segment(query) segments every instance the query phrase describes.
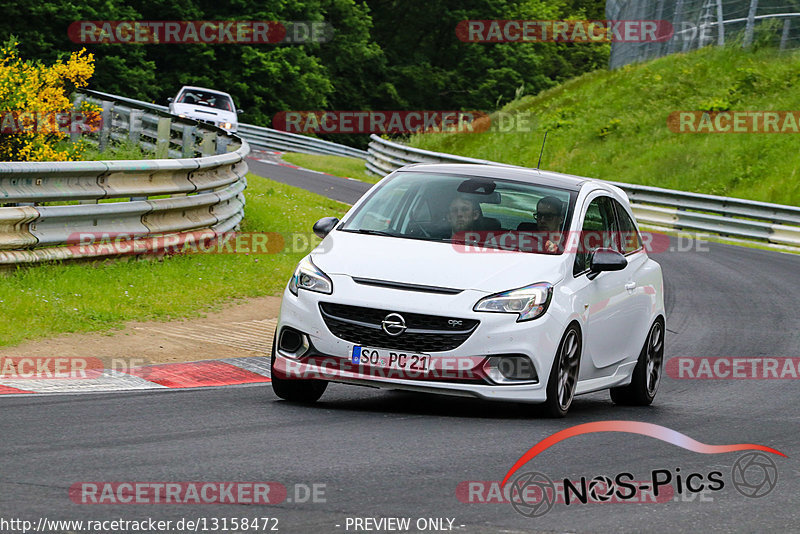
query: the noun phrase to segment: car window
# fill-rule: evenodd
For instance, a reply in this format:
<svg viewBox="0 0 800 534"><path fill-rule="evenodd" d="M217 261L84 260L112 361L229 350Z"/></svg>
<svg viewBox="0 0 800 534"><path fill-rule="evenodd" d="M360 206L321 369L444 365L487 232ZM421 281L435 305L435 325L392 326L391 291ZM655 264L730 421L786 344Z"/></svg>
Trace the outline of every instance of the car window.
<svg viewBox="0 0 800 534"><path fill-rule="evenodd" d="M520 250L527 246L526 252L538 252L533 241L546 232L556 242L561 238L571 214L574 192L553 187L506 180L413 172L400 172L379 187L340 228L346 231L373 230L391 233L393 236L436 241L456 241L464 237L487 247ZM528 235L519 237L524 230ZM559 249L549 253L562 253Z"/></svg>
<svg viewBox="0 0 800 534"><path fill-rule="evenodd" d="M586 211L584 218L575 260L574 273L578 274L589 269L591 253L600 248L609 248L620 251L620 247L615 236L618 231L612 198L605 196L599 196L591 201Z"/></svg>
<svg viewBox="0 0 800 534"><path fill-rule="evenodd" d="M618 201L611 199L614 205L616 210L619 227L619 239L620 251L624 254L632 253L642 248L642 241L640 236L633 221L623 206Z"/></svg>
<svg viewBox="0 0 800 534"><path fill-rule="evenodd" d="M413 184L409 183L394 183L389 186L384 194L371 200L365 208L359 211L357 216L352 225L365 230L387 231L392 230L393 223L396 219L395 214L399 212L403 204L403 199L406 198L409 190Z"/></svg>
<svg viewBox="0 0 800 534"><path fill-rule="evenodd" d="M233 104L230 98L224 95L207 91L193 90L185 90L178 98L176 102L211 107L227 111L233 111Z"/></svg>

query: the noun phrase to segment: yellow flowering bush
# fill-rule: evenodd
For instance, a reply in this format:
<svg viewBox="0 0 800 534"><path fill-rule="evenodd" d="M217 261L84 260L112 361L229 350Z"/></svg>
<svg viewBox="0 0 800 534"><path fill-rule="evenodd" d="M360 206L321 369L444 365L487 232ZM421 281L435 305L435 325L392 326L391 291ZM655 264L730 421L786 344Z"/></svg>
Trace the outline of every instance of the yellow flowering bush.
<svg viewBox="0 0 800 534"><path fill-rule="evenodd" d="M18 54L16 41L11 39L0 47L0 161L73 161L79 159L86 148L85 142L69 143L68 129L75 127L75 121L84 122L87 129L96 129L99 121L99 108L84 104L76 115L69 97L72 91L86 86L94 71L94 56L84 50L72 53L67 60L60 60L51 65L46 65L39 61L23 60Z"/></svg>

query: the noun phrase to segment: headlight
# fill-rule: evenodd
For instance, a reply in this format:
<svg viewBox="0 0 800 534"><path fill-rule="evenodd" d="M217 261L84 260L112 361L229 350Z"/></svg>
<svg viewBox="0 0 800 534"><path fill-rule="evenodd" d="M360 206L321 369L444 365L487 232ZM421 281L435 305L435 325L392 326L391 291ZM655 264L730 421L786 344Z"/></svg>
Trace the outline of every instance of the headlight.
<svg viewBox="0 0 800 534"><path fill-rule="evenodd" d="M300 261L289 283L289 289L294 295L298 295L298 288L321 293L332 294L332 283L331 279L316 267L311 260L309 255L307 257Z"/></svg>
<svg viewBox="0 0 800 534"><path fill-rule="evenodd" d="M537 283L525 287L488 296L480 300L474 307L475 312L515 313L519 315L517 322L527 321L538 318L545 313L552 299L553 286L549 283Z"/></svg>
<svg viewBox="0 0 800 534"><path fill-rule="evenodd" d="M221 123L220 126L223 129L229 130L232 128L232 124L229 122L223 122L225 123Z"/></svg>
<svg viewBox="0 0 800 534"><path fill-rule="evenodd" d="M184 114L179 114L177 115L181 118L186 118L188 117Z"/></svg>

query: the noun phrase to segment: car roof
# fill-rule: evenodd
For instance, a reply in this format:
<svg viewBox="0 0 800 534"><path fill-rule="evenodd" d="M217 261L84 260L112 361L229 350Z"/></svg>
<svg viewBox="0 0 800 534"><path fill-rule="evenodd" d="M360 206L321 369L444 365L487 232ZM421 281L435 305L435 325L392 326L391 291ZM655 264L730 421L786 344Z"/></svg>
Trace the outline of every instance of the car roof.
<svg viewBox="0 0 800 534"><path fill-rule="evenodd" d="M211 92L227 96L232 99L231 95L225 92L219 90L208 88L196 86L183 86L179 91L179 95L182 91L187 90L198 90Z"/></svg>
<svg viewBox="0 0 800 534"><path fill-rule="evenodd" d="M414 164L405 166L398 170L413 172L431 172L449 174L454 174L519 181L539 185L550 186L575 191L580 190L583 185L590 182L602 184L590 179L577 176L510 165L455 164Z"/></svg>

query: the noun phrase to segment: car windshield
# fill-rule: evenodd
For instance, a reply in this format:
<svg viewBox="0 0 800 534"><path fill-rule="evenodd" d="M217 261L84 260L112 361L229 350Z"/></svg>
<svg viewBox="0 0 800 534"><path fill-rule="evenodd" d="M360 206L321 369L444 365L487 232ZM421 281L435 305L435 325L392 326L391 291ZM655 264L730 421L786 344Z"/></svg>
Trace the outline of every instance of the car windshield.
<svg viewBox="0 0 800 534"><path fill-rule="evenodd" d="M228 96L221 94L207 91L195 90L184 90L177 100L178 103L182 103L206 106L228 111L234 111L233 102Z"/></svg>
<svg viewBox="0 0 800 534"><path fill-rule="evenodd" d="M560 254L563 250L562 244L574 202L574 193L565 189L516 181L457 175L414 172L399 172L373 192L338 229L344 231L441 242L536 253Z"/></svg>

